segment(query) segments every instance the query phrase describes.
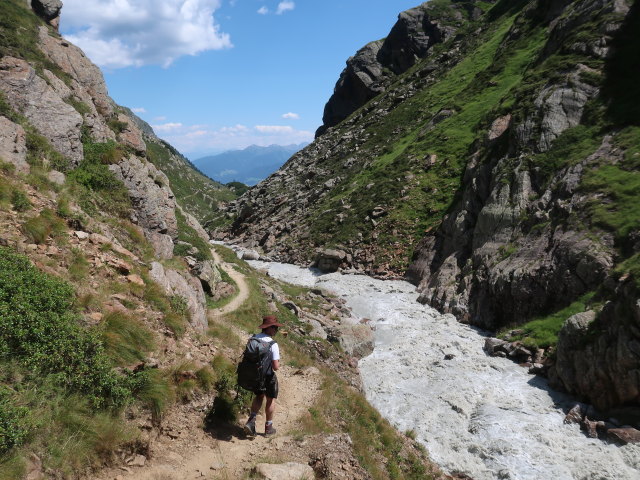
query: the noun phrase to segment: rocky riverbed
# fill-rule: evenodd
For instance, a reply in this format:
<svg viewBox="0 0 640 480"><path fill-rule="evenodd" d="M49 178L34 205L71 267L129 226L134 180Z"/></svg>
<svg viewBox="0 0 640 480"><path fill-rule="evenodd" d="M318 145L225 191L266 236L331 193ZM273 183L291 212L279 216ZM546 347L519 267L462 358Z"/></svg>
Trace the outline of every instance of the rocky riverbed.
<svg viewBox="0 0 640 480"><path fill-rule="evenodd" d="M640 478L640 445L618 446L585 436L577 424L564 424L565 413L576 403L568 397L550 389L544 379L529 375L525 369L506 359L487 356L483 349L485 336L483 332L457 322L452 315L443 315L429 307L418 303L414 287L403 281L381 281L358 275L343 275L336 273L325 275L290 265L250 261L254 267L268 270L271 276L296 284L324 289L344 298L356 316L370 319L375 331L375 351L360 361L359 365L366 394L371 403L402 432L412 431L427 448L432 459L449 472L463 472L477 480L500 479L536 480L546 478L558 480L583 479L630 480Z"/></svg>

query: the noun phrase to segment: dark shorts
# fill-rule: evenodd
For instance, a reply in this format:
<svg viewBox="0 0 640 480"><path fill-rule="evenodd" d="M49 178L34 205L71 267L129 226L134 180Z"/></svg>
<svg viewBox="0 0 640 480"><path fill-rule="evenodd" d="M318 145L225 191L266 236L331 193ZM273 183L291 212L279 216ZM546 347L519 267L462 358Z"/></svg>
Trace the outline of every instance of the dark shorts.
<svg viewBox="0 0 640 480"><path fill-rule="evenodd" d="M277 377L274 372L274 374L266 379L265 385L265 389L260 390L253 392L257 395L261 395L263 394L269 397L274 399L278 397L278 382Z"/></svg>

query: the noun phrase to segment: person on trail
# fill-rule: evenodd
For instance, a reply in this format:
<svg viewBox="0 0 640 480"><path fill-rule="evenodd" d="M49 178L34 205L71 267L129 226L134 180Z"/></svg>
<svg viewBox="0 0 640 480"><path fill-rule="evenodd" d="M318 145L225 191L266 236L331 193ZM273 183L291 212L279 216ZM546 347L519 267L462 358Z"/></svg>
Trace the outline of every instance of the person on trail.
<svg viewBox="0 0 640 480"><path fill-rule="evenodd" d="M273 342L270 349L271 357L271 363L266 373L266 380L263 388L253 391L255 397L252 403L250 416L244 427L245 432L250 435L256 436L256 417L262 406L264 400L266 396L265 415L266 413L265 435L269 436L275 434L276 430L273 425L273 419L275 411L275 400L278 396L278 381L275 371L279 369L280 354L278 345L273 339L282 325L275 316L264 316L262 324L258 327L263 331L253 337L267 343Z"/></svg>

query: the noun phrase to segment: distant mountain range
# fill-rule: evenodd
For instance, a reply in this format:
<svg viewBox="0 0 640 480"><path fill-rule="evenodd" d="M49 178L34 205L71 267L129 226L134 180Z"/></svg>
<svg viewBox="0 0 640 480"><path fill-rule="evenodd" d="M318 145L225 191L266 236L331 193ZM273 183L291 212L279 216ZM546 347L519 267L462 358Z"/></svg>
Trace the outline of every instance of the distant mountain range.
<svg viewBox="0 0 640 480"><path fill-rule="evenodd" d="M265 147L252 145L242 150L227 151L217 155L203 157L193 162L202 172L210 178L223 183L237 181L252 186L264 179L277 170L295 153L305 147L307 143L295 145L272 145Z"/></svg>

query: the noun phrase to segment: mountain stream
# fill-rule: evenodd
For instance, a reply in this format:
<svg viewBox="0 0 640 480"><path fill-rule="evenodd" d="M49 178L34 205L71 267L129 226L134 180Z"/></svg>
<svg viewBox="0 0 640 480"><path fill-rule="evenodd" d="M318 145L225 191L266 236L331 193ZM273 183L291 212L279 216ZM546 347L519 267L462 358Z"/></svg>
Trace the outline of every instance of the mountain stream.
<svg viewBox="0 0 640 480"><path fill-rule="evenodd" d="M549 388L545 379L527 374L527 370L506 359L487 356L483 350L484 336L481 332L416 301L415 286L401 281L383 281L360 275L322 274L291 265L249 261L254 268L268 271L270 276L297 285L320 288L345 299L357 320L368 317L375 329L375 349L371 355L360 360L359 367L368 400L401 432L413 431L418 439L427 449L431 458L447 472L463 472L478 480L500 479L529 480L551 479L558 480L640 480L640 445L615 446L586 436L576 424L563 424L565 413L575 403L568 397Z"/></svg>

